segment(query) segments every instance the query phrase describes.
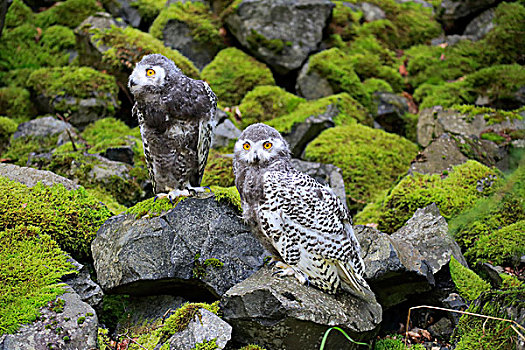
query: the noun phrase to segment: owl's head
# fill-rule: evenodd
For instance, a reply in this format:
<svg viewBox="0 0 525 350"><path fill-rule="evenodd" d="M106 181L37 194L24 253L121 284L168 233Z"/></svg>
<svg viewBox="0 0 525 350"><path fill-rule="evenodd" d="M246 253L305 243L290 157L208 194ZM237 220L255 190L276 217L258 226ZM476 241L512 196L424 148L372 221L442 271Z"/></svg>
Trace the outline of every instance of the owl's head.
<svg viewBox="0 0 525 350"><path fill-rule="evenodd" d="M151 54L143 57L141 61L136 66L129 78L128 85L131 92L135 95L147 92L153 93L164 87L172 75L177 74L182 74L179 68L171 60L160 54Z"/></svg>
<svg viewBox="0 0 525 350"><path fill-rule="evenodd" d="M235 145L234 150L234 157L237 162L244 162L253 165L267 166L277 161L290 160L290 152L288 144L276 129L261 123L257 123L250 126L243 131Z"/></svg>

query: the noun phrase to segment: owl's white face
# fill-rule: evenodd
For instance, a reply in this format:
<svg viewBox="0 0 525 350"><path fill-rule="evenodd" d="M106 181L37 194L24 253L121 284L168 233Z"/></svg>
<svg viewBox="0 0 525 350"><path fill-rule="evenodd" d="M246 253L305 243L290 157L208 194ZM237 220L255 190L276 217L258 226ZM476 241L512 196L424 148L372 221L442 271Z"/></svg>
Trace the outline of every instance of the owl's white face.
<svg viewBox="0 0 525 350"><path fill-rule="evenodd" d="M282 152L287 150L287 146L283 140L276 138L270 138L256 141L254 141L247 139L239 139L236 143L234 149L234 153L239 160L252 164L265 163L282 158Z"/></svg>
<svg viewBox="0 0 525 350"><path fill-rule="evenodd" d="M153 87L160 87L164 85L165 80L166 76L166 72L164 68L159 65L151 65L145 64L139 62L136 67L132 73L129 78L128 85L130 91L134 94L141 91L143 88L148 86Z"/></svg>

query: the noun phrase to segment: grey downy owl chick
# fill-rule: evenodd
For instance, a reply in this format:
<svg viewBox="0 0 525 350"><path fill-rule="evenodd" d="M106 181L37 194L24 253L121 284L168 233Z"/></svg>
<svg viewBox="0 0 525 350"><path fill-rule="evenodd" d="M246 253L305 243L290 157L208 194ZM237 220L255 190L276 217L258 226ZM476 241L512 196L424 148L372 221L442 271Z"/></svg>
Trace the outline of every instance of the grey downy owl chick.
<svg viewBox="0 0 525 350"><path fill-rule="evenodd" d="M308 283L326 292L333 294L341 288L359 296L364 296L371 292L363 276L364 264L360 255L360 246L354 234L349 214L343 204L330 188L321 184L311 177L294 169L292 165L289 147L287 143L277 130L264 124L254 124L244 130L235 145L234 152L234 164L235 183L241 197L243 217L252 227L256 236L262 243L277 259L278 275L294 275L301 283Z"/></svg>
<svg viewBox="0 0 525 350"><path fill-rule="evenodd" d="M131 112L138 120L144 147L145 158L155 194L159 197L167 197L171 200L180 196L189 196L207 191L200 186L216 122L216 96L206 82L189 78L169 59L159 53L146 56L138 63L129 78L128 86L136 101Z"/></svg>

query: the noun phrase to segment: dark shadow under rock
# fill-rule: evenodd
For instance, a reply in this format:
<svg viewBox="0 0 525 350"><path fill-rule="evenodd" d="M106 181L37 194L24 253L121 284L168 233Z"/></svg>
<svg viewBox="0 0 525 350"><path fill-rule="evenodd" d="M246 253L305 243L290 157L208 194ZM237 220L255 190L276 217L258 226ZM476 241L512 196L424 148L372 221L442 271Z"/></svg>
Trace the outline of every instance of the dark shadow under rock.
<svg viewBox="0 0 525 350"><path fill-rule="evenodd" d="M206 199L188 199L181 202L174 208L160 217L137 219L131 214L122 214L111 218L100 228L92 246L93 257L99 283L104 290L112 293L138 295L165 294L176 294L192 300L200 298L209 299L219 296L235 284L245 279L262 266L263 260L268 254L252 234L250 230L241 220L237 211L228 204L218 202L213 198Z"/></svg>
<svg viewBox="0 0 525 350"><path fill-rule="evenodd" d="M367 301L345 293L330 295L310 286L301 285L294 277L277 277L272 275L272 269L265 267L247 279L228 290L221 300L221 309L225 319L234 328L233 339L238 344L256 343L269 350L282 349L318 349L325 331L332 326L342 327L354 340L367 342L377 333L382 317L381 307L371 295ZM338 333L334 332L330 336L326 345L326 349L359 349Z"/></svg>

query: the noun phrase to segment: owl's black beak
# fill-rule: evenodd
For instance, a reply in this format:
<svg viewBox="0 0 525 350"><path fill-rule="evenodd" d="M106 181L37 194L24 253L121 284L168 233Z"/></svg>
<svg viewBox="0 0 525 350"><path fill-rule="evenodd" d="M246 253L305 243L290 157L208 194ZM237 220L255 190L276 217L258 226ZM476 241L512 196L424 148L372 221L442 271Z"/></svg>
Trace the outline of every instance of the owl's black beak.
<svg viewBox="0 0 525 350"><path fill-rule="evenodd" d="M136 85L137 85L134 81L133 79L130 79L128 83L129 88L131 88Z"/></svg>
<svg viewBox="0 0 525 350"><path fill-rule="evenodd" d="M258 163L260 159L257 153L255 153L253 160L254 163Z"/></svg>

